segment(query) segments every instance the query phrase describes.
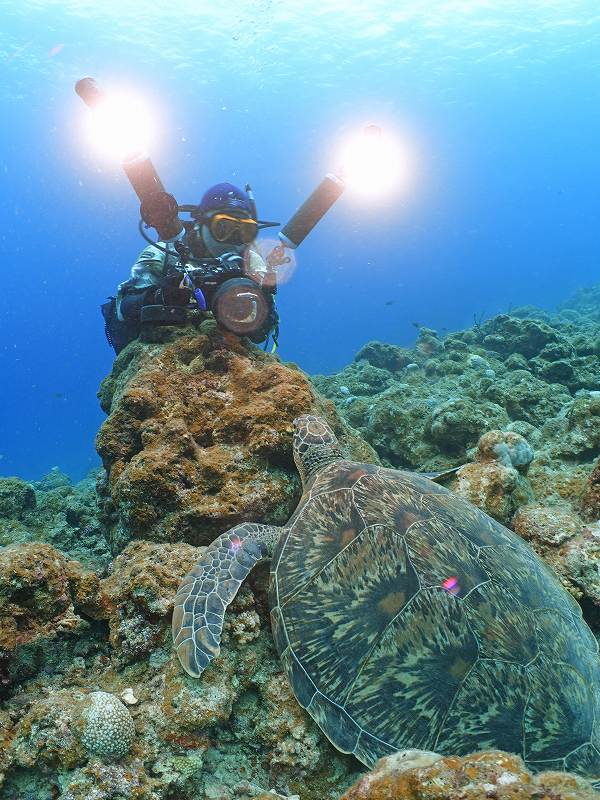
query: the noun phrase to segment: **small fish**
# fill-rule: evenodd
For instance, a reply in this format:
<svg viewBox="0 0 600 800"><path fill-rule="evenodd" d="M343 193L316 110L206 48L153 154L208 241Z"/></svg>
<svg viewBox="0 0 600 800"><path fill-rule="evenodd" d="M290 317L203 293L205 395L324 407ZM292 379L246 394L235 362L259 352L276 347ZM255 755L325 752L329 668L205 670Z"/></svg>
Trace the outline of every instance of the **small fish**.
<svg viewBox="0 0 600 800"><path fill-rule="evenodd" d="M48 57L51 58L58 54L64 47L64 43L59 43L51 49L48 53Z"/></svg>
<svg viewBox="0 0 600 800"><path fill-rule="evenodd" d="M66 394L62 392L56 392L52 394L53 398L59 400L66 399Z"/></svg>
<svg viewBox="0 0 600 800"><path fill-rule="evenodd" d="M395 302L395 300L389 300L384 303L386 306L390 306L394 304Z"/></svg>

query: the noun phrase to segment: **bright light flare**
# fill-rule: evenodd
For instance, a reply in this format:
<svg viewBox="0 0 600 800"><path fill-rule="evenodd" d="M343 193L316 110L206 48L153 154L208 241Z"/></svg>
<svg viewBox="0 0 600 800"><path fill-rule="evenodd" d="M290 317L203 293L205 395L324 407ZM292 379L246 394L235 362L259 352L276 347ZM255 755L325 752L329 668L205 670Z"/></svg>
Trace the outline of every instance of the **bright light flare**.
<svg viewBox="0 0 600 800"><path fill-rule="evenodd" d="M101 101L86 115L89 140L97 151L112 159L128 160L144 153L149 149L155 128L154 121L148 107L135 94L111 93Z"/></svg>
<svg viewBox="0 0 600 800"><path fill-rule="evenodd" d="M368 125L360 133L353 137L342 146L340 157L340 167L338 173L349 189L363 196L384 196L402 187L407 180L408 168L408 155L396 140L376 125Z"/></svg>

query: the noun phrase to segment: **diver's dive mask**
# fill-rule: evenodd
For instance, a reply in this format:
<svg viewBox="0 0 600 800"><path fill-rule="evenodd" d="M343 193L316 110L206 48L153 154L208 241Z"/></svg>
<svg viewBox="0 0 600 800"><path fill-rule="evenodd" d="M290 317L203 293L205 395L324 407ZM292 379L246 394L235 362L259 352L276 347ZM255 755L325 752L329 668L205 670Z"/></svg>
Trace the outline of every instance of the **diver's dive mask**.
<svg viewBox="0 0 600 800"><path fill-rule="evenodd" d="M256 238L258 231L258 223L250 217L241 218L225 213L217 213L208 219L207 225L213 238L219 243L230 242L234 244L248 244Z"/></svg>

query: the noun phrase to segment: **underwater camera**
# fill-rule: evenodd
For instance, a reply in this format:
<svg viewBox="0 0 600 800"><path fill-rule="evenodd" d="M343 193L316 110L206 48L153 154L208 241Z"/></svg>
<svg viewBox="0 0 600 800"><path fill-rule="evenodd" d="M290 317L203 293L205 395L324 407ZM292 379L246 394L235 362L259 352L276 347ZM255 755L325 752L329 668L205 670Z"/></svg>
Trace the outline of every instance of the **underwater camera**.
<svg viewBox="0 0 600 800"><path fill-rule="evenodd" d="M277 290L275 272L266 266L263 272L252 272L243 256L233 252L214 258L194 255L194 242L200 227L198 205L178 205L174 197L163 190L157 188L158 177L149 159L145 158L133 167L130 162L124 167L132 185L141 200L139 230L145 240L164 253L169 266L167 281L170 277L173 284L190 289L198 309L212 312L218 324L226 330L239 336L244 336L257 343L265 340L272 334L276 341L278 319L273 298ZM145 305L141 312L141 322L164 323L185 322L188 316L166 304ZM164 245L151 239L144 230L149 227L154 228ZM258 229L279 223L256 222L253 238ZM192 220L181 220L179 214L186 212L192 216ZM246 191L252 197L250 186L246 184ZM225 224L225 220L219 220L222 228ZM254 218L256 213L252 199Z"/></svg>

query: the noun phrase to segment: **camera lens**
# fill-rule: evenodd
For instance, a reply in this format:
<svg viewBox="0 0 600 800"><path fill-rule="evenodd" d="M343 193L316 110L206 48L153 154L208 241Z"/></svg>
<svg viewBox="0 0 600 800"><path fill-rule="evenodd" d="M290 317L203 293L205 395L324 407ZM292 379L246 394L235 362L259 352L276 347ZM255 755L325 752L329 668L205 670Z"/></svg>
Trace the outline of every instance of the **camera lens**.
<svg viewBox="0 0 600 800"><path fill-rule="evenodd" d="M240 336L249 336L261 330L269 318L270 306L269 300L259 286L252 280L248 278L234 278L224 282L215 293L212 302L212 310L218 323L228 330Z"/></svg>

